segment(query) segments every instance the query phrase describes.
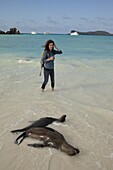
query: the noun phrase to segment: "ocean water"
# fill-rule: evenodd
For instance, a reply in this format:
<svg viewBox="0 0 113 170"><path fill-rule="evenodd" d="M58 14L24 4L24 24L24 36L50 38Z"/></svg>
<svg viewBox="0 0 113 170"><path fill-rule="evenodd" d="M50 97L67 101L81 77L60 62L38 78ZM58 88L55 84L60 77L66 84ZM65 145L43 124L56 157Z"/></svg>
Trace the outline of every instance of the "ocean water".
<svg viewBox="0 0 113 170"><path fill-rule="evenodd" d="M11 55L10 58L15 56L16 57L20 58L22 57L31 58L35 59L39 57L41 52L43 49L41 46L45 44L45 42L49 39L53 39L62 49L63 53L63 57L68 58L72 57L74 59L92 59L96 58L101 59L112 59L113 57L113 50L112 46L113 42L113 37L111 36L87 36L82 35L78 36L62 35L35 35L26 34L22 35L0 35L0 59L4 55L8 56Z"/></svg>
<svg viewBox="0 0 113 170"><path fill-rule="evenodd" d="M1 128L0 137L0 162L2 169L12 170L13 169L37 169L44 170L49 168L62 170L66 169L73 170L77 165L77 170L113 170L113 130L113 69L113 36L90 36L50 35L35 35L25 34L23 35L0 35L0 130ZM36 120L44 116L48 116L59 117L64 114L68 115L65 123L54 127L64 135L68 142L80 149L80 155L76 158L70 158L59 151L46 149L42 149L36 151L31 148L30 149L26 146L29 141L24 142L20 147L16 147L13 142L17 136L10 134L10 130L26 126L30 120ZM40 57L43 50L43 46L48 39L54 40L57 46L63 51L63 55L56 55L55 62L55 92L51 92L50 83L49 81L43 94L40 89L43 79L43 71L41 76L39 76L40 68ZM53 167L58 164L59 168ZM28 165L26 168L26 162Z"/></svg>
<svg viewBox="0 0 113 170"><path fill-rule="evenodd" d="M63 53L62 55L57 55L55 60L56 86L57 90L62 89L69 88L67 89L72 90L78 86L82 88L83 84L86 84L87 88L91 86L90 84L92 83L92 86L104 83L111 83L112 79L113 67L113 36L85 36L79 35L81 36L59 35L37 35L26 34L22 35L0 35L0 81L0 91L6 94L8 92L4 89L8 89L10 85L17 83L21 86L22 85L26 85L27 80L30 84L30 89L33 85L32 83L34 80L36 84L39 89L43 80L43 73L41 77L39 76L40 68L40 60L41 54L43 50L43 46L48 39L53 39L58 47L62 49ZM47 89L50 88L50 85L47 85Z"/></svg>

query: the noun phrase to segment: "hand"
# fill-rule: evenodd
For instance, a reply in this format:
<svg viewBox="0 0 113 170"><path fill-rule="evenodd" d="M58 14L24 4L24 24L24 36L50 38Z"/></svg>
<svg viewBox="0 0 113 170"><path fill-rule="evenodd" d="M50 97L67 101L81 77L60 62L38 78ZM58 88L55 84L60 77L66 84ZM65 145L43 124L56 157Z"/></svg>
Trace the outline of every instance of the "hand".
<svg viewBox="0 0 113 170"><path fill-rule="evenodd" d="M49 60L54 60L56 58L53 56L49 58L51 59Z"/></svg>
<svg viewBox="0 0 113 170"><path fill-rule="evenodd" d="M54 44L54 48L56 48L57 50L56 44Z"/></svg>
<svg viewBox="0 0 113 170"><path fill-rule="evenodd" d="M54 55L53 57L52 55L51 57L46 60L49 61L50 61L55 59Z"/></svg>
<svg viewBox="0 0 113 170"><path fill-rule="evenodd" d="M61 50L55 45L57 44L54 44L54 48L58 49L56 50L59 51Z"/></svg>

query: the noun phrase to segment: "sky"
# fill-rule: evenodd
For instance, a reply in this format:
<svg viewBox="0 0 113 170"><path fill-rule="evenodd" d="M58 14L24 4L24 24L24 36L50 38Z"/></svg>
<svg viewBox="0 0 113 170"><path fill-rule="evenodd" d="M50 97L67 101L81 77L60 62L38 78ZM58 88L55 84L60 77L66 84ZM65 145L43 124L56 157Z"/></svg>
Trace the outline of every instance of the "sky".
<svg viewBox="0 0 113 170"><path fill-rule="evenodd" d="M95 31L99 30L108 32L113 33L113 0L0 0L0 30L4 31L8 31L11 28L15 27L20 30L21 33L28 33L34 31L38 33L48 32L53 33L70 33L71 30L82 31L82 32L89 31Z"/></svg>

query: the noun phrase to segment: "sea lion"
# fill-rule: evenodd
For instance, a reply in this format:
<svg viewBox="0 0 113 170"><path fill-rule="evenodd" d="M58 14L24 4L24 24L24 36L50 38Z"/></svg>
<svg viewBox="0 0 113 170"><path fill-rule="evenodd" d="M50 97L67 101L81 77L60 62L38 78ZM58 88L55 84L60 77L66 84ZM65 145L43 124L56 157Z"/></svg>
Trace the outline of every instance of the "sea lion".
<svg viewBox="0 0 113 170"><path fill-rule="evenodd" d="M28 137L32 138L37 139L43 143L40 143L28 144L28 146L31 146L36 148L41 147L46 147L46 146L55 148L60 150L71 156L78 154L80 152L79 149L75 148L69 144L67 142L62 134L55 130L51 128L47 127L40 127L36 128L31 128L24 132L19 136L18 137L15 141L15 143L19 145L26 137Z"/></svg>
<svg viewBox="0 0 113 170"><path fill-rule="evenodd" d="M24 128L20 129L13 130L11 131L12 133L21 132L25 131L33 127L44 127L54 122L55 121L60 122L64 122L66 117L66 115L62 115L59 119L57 118L49 117L45 117L38 119L40 120L35 121L30 125Z"/></svg>

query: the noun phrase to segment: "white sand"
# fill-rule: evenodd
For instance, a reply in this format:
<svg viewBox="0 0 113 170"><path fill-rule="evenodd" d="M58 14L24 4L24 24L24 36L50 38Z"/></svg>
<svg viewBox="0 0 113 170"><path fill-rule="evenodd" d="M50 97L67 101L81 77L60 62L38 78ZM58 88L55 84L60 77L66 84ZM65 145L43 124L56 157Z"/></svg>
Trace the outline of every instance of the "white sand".
<svg viewBox="0 0 113 170"><path fill-rule="evenodd" d="M0 81L1 79L0 88L0 170L76 170L113 170L113 64L109 61L77 61L73 64L68 61L63 64L59 62L56 67L56 89L54 93L50 90L50 82L43 94L40 89L42 78L38 76L39 68L34 62L24 65L24 63L20 64L16 61L12 63L5 70L6 63L0 67ZM67 121L62 125L53 125L51 126L63 134L68 142L74 146L80 148L80 154L76 156L71 157L60 151L50 148L45 148L35 149L27 146L28 143L33 142L29 139L25 139L22 144L18 146L14 144L14 141L18 135L11 134L10 130L24 127L29 124L28 121L32 120L36 120L41 117L48 116L59 117L65 113L67 116Z"/></svg>

